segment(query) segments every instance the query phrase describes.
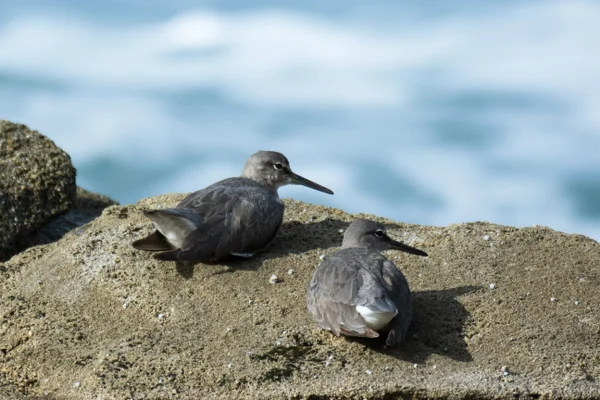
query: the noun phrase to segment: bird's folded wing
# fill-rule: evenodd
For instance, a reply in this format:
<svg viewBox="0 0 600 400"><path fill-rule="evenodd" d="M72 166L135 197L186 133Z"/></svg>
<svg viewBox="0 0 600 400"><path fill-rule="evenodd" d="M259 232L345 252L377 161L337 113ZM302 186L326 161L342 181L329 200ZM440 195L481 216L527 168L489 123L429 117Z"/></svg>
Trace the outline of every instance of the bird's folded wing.
<svg viewBox="0 0 600 400"><path fill-rule="evenodd" d="M235 191L228 187L211 186L202 190L190 194L175 208L183 214L188 214L188 219L194 218L194 229L188 232L181 244L177 258L181 261L195 261L219 258L225 253L217 249L222 241L227 240L228 229L226 225L226 217L230 214L238 199Z"/></svg>
<svg viewBox="0 0 600 400"><path fill-rule="evenodd" d="M220 188L207 193L203 198L210 200L210 204L204 203L198 197L194 203L197 208L202 212L205 218L187 237L182 244L179 260L194 260L209 258L219 259L236 251L243 252L245 245L241 239L249 235L243 235L247 229L251 229L257 218L256 214L257 204L252 197L255 193L251 191L246 191L242 188ZM259 236L261 232L255 232L253 236Z"/></svg>
<svg viewBox="0 0 600 400"><path fill-rule="evenodd" d="M386 343L387 345L392 346L396 345L404 339L408 330L412 316L412 297L407 280L404 276L390 260L385 260L382 272L384 284L388 292L388 296L392 299L398 310L398 313L392 322Z"/></svg>
<svg viewBox="0 0 600 400"><path fill-rule="evenodd" d="M358 293L363 283L363 278L357 266L333 255L326 259L317 270L313 279L312 288L314 299L313 313L321 327L331 330L337 335L341 333L354 336L364 336L373 337L374 332L367 328L364 320L356 310L356 304Z"/></svg>
<svg viewBox="0 0 600 400"><path fill-rule="evenodd" d="M225 214L216 214L210 218L206 219L202 225L188 235L182 244L178 257L180 261L188 261L203 260L212 258L219 259L223 254L217 254L216 250L223 236L224 226Z"/></svg>

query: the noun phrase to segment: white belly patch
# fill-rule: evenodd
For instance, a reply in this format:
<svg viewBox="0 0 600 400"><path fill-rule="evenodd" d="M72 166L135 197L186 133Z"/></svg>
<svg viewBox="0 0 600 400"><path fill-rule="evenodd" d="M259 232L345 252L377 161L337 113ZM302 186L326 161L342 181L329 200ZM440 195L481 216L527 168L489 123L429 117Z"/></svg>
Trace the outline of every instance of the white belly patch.
<svg viewBox="0 0 600 400"><path fill-rule="evenodd" d="M365 321L366 325L372 330L377 331L383 328L388 325L391 320L396 316L397 310L392 311L388 311L374 310L364 306L356 306L357 312L362 316Z"/></svg>

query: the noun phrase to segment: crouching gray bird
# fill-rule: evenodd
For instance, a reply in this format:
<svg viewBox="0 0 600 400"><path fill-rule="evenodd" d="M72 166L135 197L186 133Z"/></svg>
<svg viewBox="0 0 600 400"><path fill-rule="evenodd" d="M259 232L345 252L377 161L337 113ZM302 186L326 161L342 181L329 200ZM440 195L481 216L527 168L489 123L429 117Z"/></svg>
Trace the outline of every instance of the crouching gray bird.
<svg viewBox="0 0 600 400"><path fill-rule="evenodd" d="M409 327L412 314L412 297L407 280L394 264L383 256L379 251L395 249L426 257L427 253L391 239L387 234L384 225L364 219L352 222L344 234L341 250L326 258L315 271L307 289L307 303L308 309L320 328L332 331L337 337L341 334L349 336L375 338L383 332L388 332L386 345L395 346L403 340Z"/></svg>
<svg viewBox="0 0 600 400"><path fill-rule="evenodd" d="M259 151L248 158L240 177L228 178L188 195L175 208L144 211L144 215L152 220L156 228L154 232L145 238L133 242L132 246L137 249L160 252L153 256L159 260L172 261L215 261L231 255L243 257L250 257L265 247L274 239L283 221L284 205L278 195L278 188L288 184L302 185L329 194L334 194L331 190L296 174L291 170L287 158L281 153L269 151Z"/></svg>

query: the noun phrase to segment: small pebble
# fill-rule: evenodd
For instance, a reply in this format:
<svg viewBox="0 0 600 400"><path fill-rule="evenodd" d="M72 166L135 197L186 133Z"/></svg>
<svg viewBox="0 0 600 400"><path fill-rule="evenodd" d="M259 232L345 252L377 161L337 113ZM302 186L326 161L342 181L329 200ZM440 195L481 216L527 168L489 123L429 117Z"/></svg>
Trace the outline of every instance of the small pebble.
<svg viewBox="0 0 600 400"><path fill-rule="evenodd" d="M366 370L366 372L368 375L372 375L373 371L371 370Z"/></svg>
<svg viewBox="0 0 600 400"><path fill-rule="evenodd" d="M492 288L492 290L496 288L494 287L497 286L493 283L492 282L489 286L491 290Z"/></svg>
<svg viewBox="0 0 600 400"><path fill-rule="evenodd" d="M287 273L289 274L287 275L290 275L294 274L295 271L293 269L289 269Z"/></svg>
<svg viewBox="0 0 600 400"><path fill-rule="evenodd" d="M505 365L501 367L501 371L503 372L507 372L508 371L508 367Z"/></svg>
<svg viewBox="0 0 600 400"><path fill-rule="evenodd" d="M575 305L579 305L580 302L577 300L575 301L574 302Z"/></svg>
<svg viewBox="0 0 600 400"><path fill-rule="evenodd" d="M275 284L279 282L279 279L277 275L273 274L269 279L269 283L274 284Z"/></svg>
<svg viewBox="0 0 600 400"><path fill-rule="evenodd" d="M231 369L233 365L232 363L229 363L228 366L229 369Z"/></svg>
<svg viewBox="0 0 600 400"><path fill-rule="evenodd" d="M550 302L555 302L557 299L554 297L553 296L550 300L552 301Z"/></svg>
<svg viewBox="0 0 600 400"><path fill-rule="evenodd" d="M485 241L489 241L490 240L490 236L488 235L484 235L483 238Z"/></svg>
<svg viewBox="0 0 600 400"><path fill-rule="evenodd" d="M79 388L81 385L82 384L78 381L74 383L73 386L75 388Z"/></svg>
<svg viewBox="0 0 600 400"><path fill-rule="evenodd" d="M509 374L509 372L508 371L504 371L503 374L504 376L508 376Z"/></svg>
<svg viewBox="0 0 600 400"><path fill-rule="evenodd" d="M339 229L339 233L343 233L344 231L344 229Z"/></svg>
<svg viewBox="0 0 600 400"><path fill-rule="evenodd" d="M325 258L325 255L323 254L319 256L319 259L322 260Z"/></svg>
<svg viewBox="0 0 600 400"><path fill-rule="evenodd" d="M418 366L418 365L416 362L414 365L413 363L413 368L417 368Z"/></svg>

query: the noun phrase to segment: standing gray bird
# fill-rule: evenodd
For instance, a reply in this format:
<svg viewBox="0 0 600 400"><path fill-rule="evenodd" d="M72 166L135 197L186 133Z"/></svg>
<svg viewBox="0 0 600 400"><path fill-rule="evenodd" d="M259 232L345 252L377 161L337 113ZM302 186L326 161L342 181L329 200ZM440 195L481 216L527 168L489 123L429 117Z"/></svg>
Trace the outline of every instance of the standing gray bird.
<svg viewBox="0 0 600 400"><path fill-rule="evenodd" d="M326 258L315 271L307 289L307 301L308 309L320 328L332 331L336 336L343 335L360 337L375 338L379 336L378 332L389 331L385 344L392 346L399 344L404 338L409 326L412 314L412 296L406 279L393 263L384 257L379 251L395 249L426 257L427 253L391 239L387 234L384 226L369 220L363 219L352 222L345 232L341 250Z"/></svg>
<svg viewBox="0 0 600 400"><path fill-rule="evenodd" d="M283 221L284 205L277 193L279 187L289 184L303 185L322 192L333 194L331 190L296 174L291 170L287 158L281 153L269 151L259 151L249 157L240 177L224 179L189 195L174 208L144 211L145 215L153 221L156 228L154 232L145 238L132 243L134 248L150 251L161 251L153 256L159 260L172 261L215 261L231 255L243 257L250 257L270 243L276 235Z"/></svg>

